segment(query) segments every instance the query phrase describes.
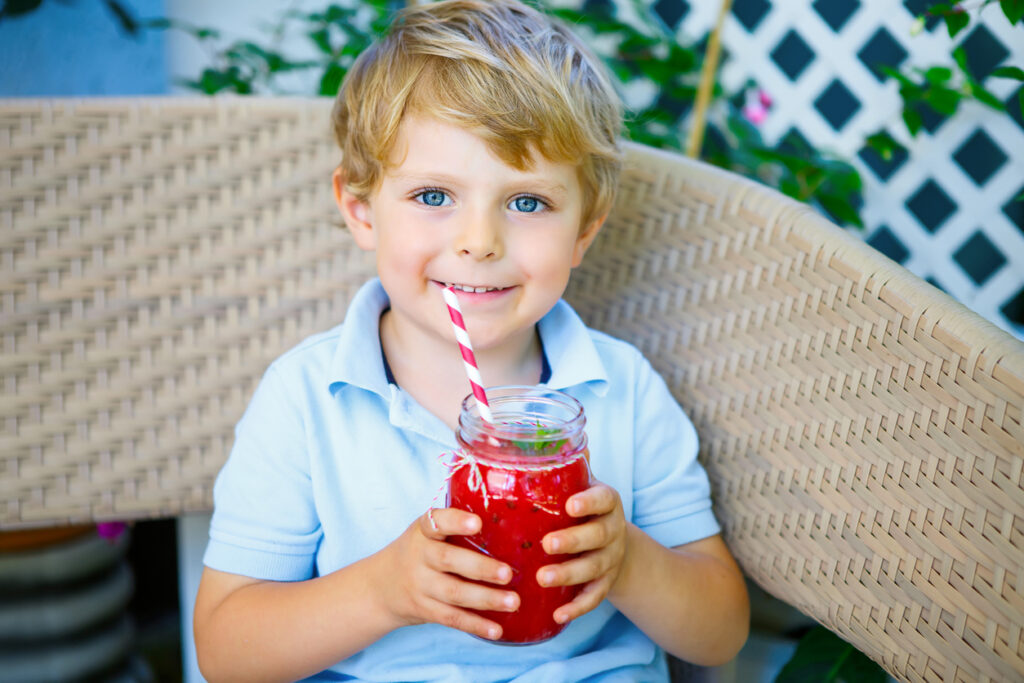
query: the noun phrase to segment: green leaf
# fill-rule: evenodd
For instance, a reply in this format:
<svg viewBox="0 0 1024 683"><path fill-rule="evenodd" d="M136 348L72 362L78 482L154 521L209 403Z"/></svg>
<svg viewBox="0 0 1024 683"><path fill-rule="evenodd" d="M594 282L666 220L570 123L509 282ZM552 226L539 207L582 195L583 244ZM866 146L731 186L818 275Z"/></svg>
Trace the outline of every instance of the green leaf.
<svg viewBox="0 0 1024 683"><path fill-rule="evenodd" d="M1000 0L1000 6L1004 14L1011 25L1014 25L1019 22L1024 18L1024 0Z"/></svg>
<svg viewBox="0 0 1024 683"><path fill-rule="evenodd" d="M816 626L801 639L792 657L784 666L775 679L775 683L832 683L842 680L870 683L886 681L886 673L869 659L871 666L864 666L862 662L858 662L851 673L862 674L865 678L849 678L844 665L857 651L848 643L824 627Z"/></svg>
<svg viewBox="0 0 1024 683"><path fill-rule="evenodd" d="M779 184L779 190L789 197L803 201L801 186L794 180L789 178L785 178Z"/></svg>
<svg viewBox="0 0 1024 683"><path fill-rule="evenodd" d="M919 88L919 86L915 83L906 75L900 71L888 65L879 65L878 67L881 72L898 81L903 86L911 88Z"/></svg>
<svg viewBox="0 0 1024 683"><path fill-rule="evenodd" d="M972 80L968 83L972 96L979 101L998 111L1004 110L1005 108L1002 102L992 93L986 89L979 83Z"/></svg>
<svg viewBox="0 0 1024 683"><path fill-rule="evenodd" d="M905 107L902 112L902 117L907 128L911 135L914 138L923 127L923 120L921 114L917 111L913 109Z"/></svg>
<svg viewBox="0 0 1024 683"><path fill-rule="evenodd" d="M888 679L888 674L875 662L858 650L854 649L850 656L845 661L839 671L839 680L849 683L885 683Z"/></svg>
<svg viewBox="0 0 1024 683"><path fill-rule="evenodd" d="M0 6L0 19L9 16L17 16L26 14L39 8L43 0L5 0L1 8Z"/></svg>
<svg viewBox="0 0 1024 683"><path fill-rule="evenodd" d="M688 72L696 70L698 62L696 53L694 50L684 47L676 42L672 42L669 46L669 52L667 60L670 64L680 72Z"/></svg>
<svg viewBox="0 0 1024 683"><path fill-rule="evenodd" d="M936 84L945 83L951 80L953 76L953 71L951 68L939 66L933 66L924 72L925 79L930 83Z"/></svg>
<svg viewBox="0 0 1024 683"><path fill-rule="evenodd" d="M759 160L767 162L779 163L791 170L798 171L808 164L806 160L802 157L775 149L760 147L755 147L750 150L753 155Z"/></svg>
<svg viewBox="0 0 1024 683"><path fill-rule="evenodd" d="M671 64L664 61L653 59L643 60L637 62L642 74L651 80L654 84L663 88L669 84L679 74L679 70Z"/></svg>
<svg viewBox="0 0 1024 683"><path fill-rule="evenodd" d="M588 18L586 14L578 10L569 8L552 8L545 10L550 14L560 19L567 24L583 24L587 22Z"/></svg>
<svg viewBox="0 0 1024 683"><path fill-rule="evenodd" d="M842 660L849 655L850 645L826 629L815 627L800 640L792 657L784 666L775 679L775 683L806 683L813 680L822 683L830 683L835 680L838 671L837 662L841 666Z"/></svg>
<svg viewBox="0 0 1024 683"><path fill-rule="evenodd" d="M814 195L814 199L839 223L845 225L854 225L860 228L864 227L859 214L850 201L846 198L830 194L819 194Z"/></svg>
<svg viewBox="0 0 1024 683"><path fill-rule="evenodd" d="M727 121L727 130L736 137L737 141L743 146L762 145L762 139L759 131L753 124L744 117L740 116L730 116Z"/></svg>
<svg viewBox="0 0 1024 683"><path fill-rule="evenodd" d="M1024 81L1024 69L1014 66L1006 66L995 69L991 74L991 76L1012 79L1020 81Z"/></svg>
<svg viewBox="0 0 1024 683"><path fill-rule="evenodd" d="M510 443L527 455L557 454L569 441L564 438L556 440L552 438L562 431L557 428L545 427L539 421L535 423L536 432L533 438L520 440L511 439Z"/></svg>
<svg viewBox="0 0 1024 683"><path fill-rule="evenodd" d="M951 115L955 113L960 101L964 96L958 91L943 87L933 87L926 91L923 99L937 111L942 114Z"/></svg>
<svg viewBox="0 0 1024 683"><path fill-rule="evenodd" d="M961 45L953 51L953 56L956 63L965 75L970 76L971 72L968 65L966 51Z"/></svg>
<svg viewBox="0 0 1024 683"><path fill-rule="evenodd" d="M392 22L393 14L389 0L366 0L376 14L370 25L371 37L383 35L389 30Z"/></svg>
<svg viewBox="0 0 1024 683"><path fill-rule="evenodd" d="M882 130L871 135L865 140L866 144L877 153L884 161L891 161L894 155L901 151L906 151L904 146L897 141L886 131Z"/></svg>
<svg viewBox="0 0 1024 683"><path fill-rule="evenodd" d="M345 74L345 69L335 63L331 63L325 71L320 81L319 90L319 95L333 96L337 94Z"/></svg>
<svg viewBox="0 0 1024 683"><path fill-rule="evenodd" d="M253 91L251 79L242 77L239 67L232 66L224 71L209 69L204 70L198 82L195 84L199 90L207 94L213 94L226 90L241 94L249 94Z"/></svg>
<svg viewBox="0 0 1024 683"><path fill-rule="evenodd" d="M336 4L331 4L326 10L322 16L322 20L329 23L338 23L347 22L351 19L352 12L349 8L343 7Z"/></svg>
<svg viewBox="0 0 1024 683"><path fill-rule="evenodd" d="M108 9L114 16L117 20L123 31L129 35L134 36L138 35L139 29L139 24L134 15L125 8L122 3L117 0L106 0L106 5Z"/></svg>
<svg viewBox="0 0 1024 683"><path fill-rule="evenodd" d="M954 38L959 32L966 28L970 21L970 17L968 13L961 9L955 9L944 14L944 19L950 38Z"/></svg>
<svg viewBox="0 0 1024 683"><path fill-rule="evenodd" d="M322 28L318 30L313 31L307 34L310 39L323 54L333 54L333 48L330 42L330 34L328 28Z"/></svg>

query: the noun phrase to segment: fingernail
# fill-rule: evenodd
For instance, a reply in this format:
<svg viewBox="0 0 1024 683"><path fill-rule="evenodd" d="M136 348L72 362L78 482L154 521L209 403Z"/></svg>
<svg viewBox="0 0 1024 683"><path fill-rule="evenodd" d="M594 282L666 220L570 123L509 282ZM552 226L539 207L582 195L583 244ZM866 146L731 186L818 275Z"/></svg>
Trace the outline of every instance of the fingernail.
<svg viewBox="0 0 1024 683"><path fill-rule="evenodd" d="M488 636L491 640L496 639L500 636L500 629L497 627L492 627L488 629Z"/></svg>
<svg viewBox="0 0 1024 683"><path fill-rule="evenodd" d="M516 607L516 596L511 594L507 594L503 600L503 604L510 609Z"/></svg>
<svg viewBox="0 0 1024 683"><path fill-rule="evenodd" d="M550 547L552 552L558 551L561 545L560 539L556 538L552 538L549 542Z"/></svg>
<svg viewBox="0 0 1024 683"><path fill-rule="evenodd" d="M503 582L508 582L511 578L511 570L507 567L500 567L497 573L498 579Z"/></svg>
<svg viewBox="0 0 1024 683"><path fill-rule="evenodd" d="M464 524L464 529L469 532L474 532L476 529L476 523L474 519L467 519Z"/></svg>
<svg viewBox="0 0 1024 683"><path fill-rule="evenodd" d="M555 573L552 571L547 571L542 573L541 578L541 583L546 585L554 582L555 578Z"/></svg>
<svg viewBox="0 0 1024 683"><path fill-rule="evenodd" d="M556 613L555 618L556 623L562 624L568 621L568 615L564 613Z"/></svg>
<svg viewBox="0 0 1024 683"><path fill-rule="evenodd" d="M582 512L583 508L582 502L578 501L573 501L571 504L573 513L578 514Z"/></svg>

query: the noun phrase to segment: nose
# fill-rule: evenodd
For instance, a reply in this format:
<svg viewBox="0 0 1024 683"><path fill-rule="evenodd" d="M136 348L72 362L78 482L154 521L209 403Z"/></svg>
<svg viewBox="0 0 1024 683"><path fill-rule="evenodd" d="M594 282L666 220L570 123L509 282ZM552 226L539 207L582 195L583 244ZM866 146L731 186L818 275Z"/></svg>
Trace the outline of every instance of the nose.
<svg viewBox="0 0 1024 683"><path fill-rule="evenodd" d="M492 215L482 212L467 213L458 228L453 246L458 255L465 256L481 261L488 260L498 260L504 256L504 242L503 229L500 219Z"/></svg>

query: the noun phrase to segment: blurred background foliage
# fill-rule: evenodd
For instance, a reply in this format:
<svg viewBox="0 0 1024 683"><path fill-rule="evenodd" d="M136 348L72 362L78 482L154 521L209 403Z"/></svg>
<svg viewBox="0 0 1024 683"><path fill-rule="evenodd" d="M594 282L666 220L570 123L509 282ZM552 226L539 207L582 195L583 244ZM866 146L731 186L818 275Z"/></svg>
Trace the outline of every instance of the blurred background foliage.
<svg viewBox="0 0 1024 683"><path fill-rule="evenodd" d="M170 19L139 19L119 0L103 0L111 15L128 35L144 30L170 30L186 32L208 49L209 66L180 84L202 93L335 95L344 76L360 52L387 27L392 13L407 3L396 0L340 0L315 11L286 10L260 41L242 40L225 43L219 30ZM593 1L584 3L585 9L569 8L550 0L530 0L533 4L567 22L592 43L622 87L640 78L653 85L654 93L646 104L631 109L626 121L630 139L660 148L682 151L693 112L708 36L684 45L645 0ZM814 205L839 224L861 228L862 178L852 163L824 149L814 149L802 139L787 137L769 146L758 129L773 104L771 96L752 82L731 93L714 82L706 115L708 123L698 156L711 163L765 183L798 200ZM955 117L963 101L974 100L1003 113L1007 107L974 76L962 47L953 50L947 63L921 68L878 64L879 72L898 83L902 120L910 136L915 138L929 117ZM1010 25L1024 21L1024 0L978 0L960 3L932 2L916 20L914 30L919 33L928 22L943 21L951 38L962 32L986 6L997 4ZM886 161L908 152L884 127L866 137L865 144ZM3 0L0 18L26 14L40 7L45 0ZM1017 66L1001 66L989 76L1024 82L1024 70ZM313 92L296 92L288 86L297 82L313 84ZM302 36L306 44L297 58L293 36ZM1024 112L1024 89L1016 105Z"/></svg>
<svg viewBox="0 0 1024 683"><path fill-rule="evenodd" d="M288 75L298 72L315 74L316 94L333 96L356 56L387 26L391 13L406 3L384 0L340 1L313 12L287 11L262 43L240 40L221 47L221 36L216 30L163 19L147 21L145 27L184 31L209 47L210 65L183 85L203 93L288 93ZM645 105L631 109L626 121L630 139L660 148L682 151L697 92L708 35L684 45L644 0L608 1L586 3L586 11L535 0L537 6L567 22L590 41L622 86L641 78L654 86L654 94ZM770 95L751 82L737 92L728 92L715 82L707 112L708 126L698 156L708 162L765 183L798 200L813 204L839 224L861 228L862 178L851 162L796 138L784 138L775 145L766 144L758 127L773 104ZM962 47L951 52L949 63L920 68L878 64L880 71L899 84L903 122L911 137L918 135L927 116L954 116L964 100L975 100L1004 113L1007 107L973 76ZM964 30L983 8L997 0L983 0L972 3L933 3L914 24L919 32L927 21L944 21L951 38ZM866 137L865 144L886 161L907 150L883 128ZM284 35L301 35L312 44L314 57L295 58L284 51ZM1024 18L1024 0L998 0L1004 17L1013 25ZM1024 69L1004 65L990 76L1024 81ZM119 21L125 22L126 11L114 11ZM1017 105L1024 111L1024 90Z"/></svg>

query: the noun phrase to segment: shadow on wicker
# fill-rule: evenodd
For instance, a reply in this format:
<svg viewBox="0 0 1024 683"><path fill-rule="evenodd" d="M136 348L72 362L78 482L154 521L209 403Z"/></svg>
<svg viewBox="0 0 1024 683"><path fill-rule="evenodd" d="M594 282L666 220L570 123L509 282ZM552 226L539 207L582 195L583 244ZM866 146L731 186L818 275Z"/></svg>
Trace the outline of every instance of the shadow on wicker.
<svg viewBox="0 0 1024 683"><path fill-rule="evenodd" d="M706 165L640 146L628 146L627 170L614 212L566 295L590 324L635 343L651 358L696 423L726 538L749 578L838 633L903 681L1024 679L1024 429L1024 345L810 211L767 188ZM329 175L336 161L327 126L328 102L317 100L141 100L5 102L0 108L0 218L4 400L0 528L100 519L168 516L210 507L212 481L230 446L233 427L266 363L306 334L334 325L373 266L340 229L329 193Z"/></svg>

